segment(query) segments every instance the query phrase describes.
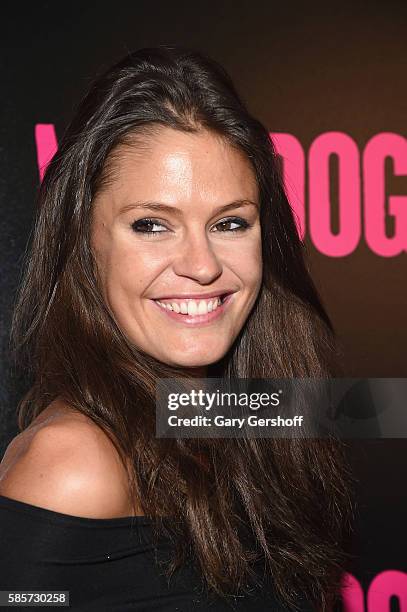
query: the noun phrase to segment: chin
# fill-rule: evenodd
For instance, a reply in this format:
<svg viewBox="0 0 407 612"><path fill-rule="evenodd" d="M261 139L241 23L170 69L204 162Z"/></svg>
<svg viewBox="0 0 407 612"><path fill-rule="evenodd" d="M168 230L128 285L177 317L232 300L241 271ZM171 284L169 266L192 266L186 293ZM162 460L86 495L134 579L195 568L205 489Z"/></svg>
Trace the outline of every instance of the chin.
<svg viewBox="0 0 407 612"><path fill-rule="evenodd" d="M178 367L184 367L188 368L208 366L220 360L225 355L226 351L220 351L195 351L194 354L186 354L185 352L178 355L173 354L168 356L168 359L165 359L166 363Z"/></svg>

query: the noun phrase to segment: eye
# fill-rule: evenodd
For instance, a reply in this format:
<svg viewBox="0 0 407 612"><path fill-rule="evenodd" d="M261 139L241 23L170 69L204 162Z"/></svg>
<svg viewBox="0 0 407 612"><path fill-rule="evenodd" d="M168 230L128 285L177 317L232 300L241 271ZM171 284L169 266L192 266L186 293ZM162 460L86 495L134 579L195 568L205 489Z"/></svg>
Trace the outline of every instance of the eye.
<svg viewBox="0 0 407 612"><path fill-rule="evenodd" d="M162 233L166 231L166 229L162 230L153 229L159 227L165 227L158 219L150 218L145 218L136 221L131 224L131 228L132 228L134 232L144 234L150 236L156 235Z"/></svg>
<svg viewBox="0 0 407 612"><path fill-rule="evenodd" d="M164 233L169 230L157 219L153 218L143 218L132 223L131 227L134 232L145 235L149 237L155 236L159 234ZM230 217L220 221L213 227L218 228L214 231L225 233L244 231L252 225L244 219L239 217ZM229 225L236 226L234 227L226 227ZM160 227L165 229L156 229Z"/></svg>
<svg viewBox="0 0 407 612"><path fill-rule="evenodd" d="M226 219L220 221L214 226L216 227L220 226L222 229L215 231L226 232L230 232L243 231L251 226L245 219L238 217L230 217ZM228 230L227 226L231 224L238 227L230 227Z"/></svg>

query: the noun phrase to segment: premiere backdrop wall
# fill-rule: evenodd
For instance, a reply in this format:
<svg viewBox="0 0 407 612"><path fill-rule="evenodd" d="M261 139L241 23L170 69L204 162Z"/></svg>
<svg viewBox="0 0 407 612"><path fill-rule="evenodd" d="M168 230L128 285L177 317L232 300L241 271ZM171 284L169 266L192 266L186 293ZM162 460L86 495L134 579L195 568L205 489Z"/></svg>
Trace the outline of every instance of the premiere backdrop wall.
<svg viewBox="0 0 407 612"><path fill-rule="evenodd" d="M8 343L12 306L21 268L21 259L31 226L35 196L43 171L90 80L99 72L130 50L160 44L183 44L210 54L228 69L249 109L264 122L282 155L288 192L309 252L311 270L343 346L346 375L358 377L407 377L406 349L407 339L407 149L406 128L407 106L407 6L404 2L294 3L219 1L213 4L199 0L193 3L101 2L88 4L38 2L33 5L2 8L0 163L0 274L0 403L1 456L17 430L16 407L30 380L11 376ZM356 612L398 611L407 605L406 515L407 447L405 439L350 441L349 452L359 483L357 528L353 542L354 558L347 577L350 588L343 592L344 608Z"/></svg>

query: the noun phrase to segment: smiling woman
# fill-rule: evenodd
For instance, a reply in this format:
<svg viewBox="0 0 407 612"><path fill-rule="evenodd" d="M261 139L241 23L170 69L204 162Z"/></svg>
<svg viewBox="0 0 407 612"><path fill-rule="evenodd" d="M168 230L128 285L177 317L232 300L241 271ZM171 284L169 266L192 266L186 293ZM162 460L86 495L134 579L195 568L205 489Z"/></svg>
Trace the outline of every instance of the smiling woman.
<svg viewBox="0 0 407 612"><path fill-rule="evenodd" d="M13 320L12 337L17 363L33 376L33 384L19 405L19 434L8 448L0 468L1 562L2 589L69 590L74 610L228 610L233 603L235 610L331 610L338 596L346 556L343 549L352 509L349 493L349 475L339 441L248 438L167 439L155 437L155 396L157 380L168 377L248 378L325 377L338 371L333 329L308 272L295 221L283 187L274 149L266 128L249 113L221 65L197 52L179 47L163 46L137 50L96 79L80 106L44 176L39 195L37 216Z"/></svg>
<svg viewBox="0 0 407 612"><path fill-rule="evenodd" d="M187 368L199 368L204 377L207 365L219 361L232 345L252 309L261 287L262 261L258 187L251 163L238 151L218 136L204 129L191 134L160 126L155 133L144 137L148 139L139 149L136 139L118 147L106 170L108 174L93 201L92 245L96 257L105 299L121 329L132 343L162 362ZM143 204L122 204L136 199L145 200ZM155 218L142 216L154 212ZM151 200L160 197L160 203Z"/></svg>

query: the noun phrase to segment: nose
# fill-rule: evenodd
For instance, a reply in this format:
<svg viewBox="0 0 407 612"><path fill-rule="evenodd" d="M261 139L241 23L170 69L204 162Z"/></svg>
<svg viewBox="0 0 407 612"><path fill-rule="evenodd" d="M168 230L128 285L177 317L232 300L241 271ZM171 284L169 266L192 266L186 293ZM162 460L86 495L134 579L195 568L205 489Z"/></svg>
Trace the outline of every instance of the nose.
<svg viewBox="0 0 407 612"><path fill-rule="evenodd" d="M178 245L176 257L173 262L173 270L179 276L184 276L195 280L202 284L209 284L218 278L222 272L222 265L205 233L199 230L195 232L188 232L183 241L182 245Z"/></svg>

